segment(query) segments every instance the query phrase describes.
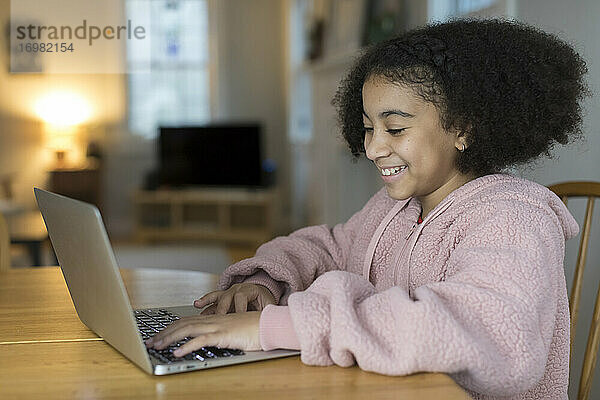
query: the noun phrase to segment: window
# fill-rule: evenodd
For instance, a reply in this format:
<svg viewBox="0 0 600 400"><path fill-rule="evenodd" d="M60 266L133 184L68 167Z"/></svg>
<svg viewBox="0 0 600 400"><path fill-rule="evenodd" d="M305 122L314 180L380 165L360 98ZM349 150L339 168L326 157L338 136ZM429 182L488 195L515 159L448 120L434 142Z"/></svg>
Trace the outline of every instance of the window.
<svg viewBox="0 0 600 400"><path fill-rule="evenodd" d="M495 0L457 0L456 3L456 7L458 14L462 15L467 14L478 11L485 8L492 6L495 2Z"/></svg>
<svg viewBox="0 0 600 400"><path fill-rule="evenodd" d="M514 0L428 0L428 12L430 20L443 21L451 17L468 15L471 16L488 16L487 14L508 16L512 15L514 7Z"/></svg>
<svg viewBox="0 0 600 400"><path fill-rule="evenodd" d="M129 106L129 128L134 134L149 138L156 137L158 127L162 125L186 125L206 123L210 118L208 0L127 0L126 5L127 19L147 21L150 40L146 49L127 47Z"/></svg>
<svg viewBox="0 0 600 400"><path fill-rule="evenodd" d="M311 102L312 95L311 76L306 67L306 54L307 50L305 26L307 18L307 14L311 11L307 0L296 0L291 3L289 10L289 39L288 43L289 55L290 96L288 128L290 141L293 143L310 143L312 136L312 117Z"/></svg>

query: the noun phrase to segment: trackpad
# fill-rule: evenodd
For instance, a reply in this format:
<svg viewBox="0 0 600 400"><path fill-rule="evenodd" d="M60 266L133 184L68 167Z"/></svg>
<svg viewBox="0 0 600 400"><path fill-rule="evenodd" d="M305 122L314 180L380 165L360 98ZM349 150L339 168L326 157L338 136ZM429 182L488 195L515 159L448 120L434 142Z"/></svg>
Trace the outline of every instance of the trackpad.
<svg viewBox="0 0 600 400"><path fill-rule="evenodd" d="M162 308L164 309L175 314L181 317L196 315L199 315L200 313L204 308L200 309L195 307L191 305L183 305L181 306L166 307Z"/></svg>

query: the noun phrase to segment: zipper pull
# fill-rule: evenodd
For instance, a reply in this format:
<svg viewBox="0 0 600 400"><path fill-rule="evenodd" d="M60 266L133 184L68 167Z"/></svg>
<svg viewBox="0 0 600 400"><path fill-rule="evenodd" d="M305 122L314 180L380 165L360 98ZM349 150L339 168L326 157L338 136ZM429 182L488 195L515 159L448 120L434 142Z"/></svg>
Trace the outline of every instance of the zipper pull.
<svg viewBox="0 0 600 400"><path fill-rule="evenodd" d="M405 238L407 240L408 240L415 230L417 226L416 222L411 228L408 234Z"/></svg>

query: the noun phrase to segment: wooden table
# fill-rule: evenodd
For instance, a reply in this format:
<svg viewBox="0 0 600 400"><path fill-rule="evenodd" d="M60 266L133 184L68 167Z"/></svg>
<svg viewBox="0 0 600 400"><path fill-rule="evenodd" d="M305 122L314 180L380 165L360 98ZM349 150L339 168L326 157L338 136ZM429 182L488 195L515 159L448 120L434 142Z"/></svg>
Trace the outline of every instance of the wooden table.
<svg viewBox="0 0 600 400"><path fill-rule="evenodd" d="M313 367L302 364L298 356L160 377L147 375L90 331L78 320L60 271L56 266L36 269L17 269L0 273L0 399L113 398L134 399L138 398L183 399L189 398L268 399L274 398L297 399L365 399L470 399L468 395L445 374L425 373L402 377L393 377L362 371L358 367L342 368L337 366ZM134 307L166 306L188 304L200 294L214 288L217 281L217 275L191 271L137 269L121 271Z"/></svg>

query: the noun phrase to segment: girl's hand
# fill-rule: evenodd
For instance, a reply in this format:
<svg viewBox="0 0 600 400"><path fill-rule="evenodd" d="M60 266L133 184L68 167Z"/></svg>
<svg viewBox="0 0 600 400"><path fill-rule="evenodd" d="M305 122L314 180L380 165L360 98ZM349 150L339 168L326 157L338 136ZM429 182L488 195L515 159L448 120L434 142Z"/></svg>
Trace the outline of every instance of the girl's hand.
<svg viewBox="0 0 600 400"><path fill-rule="evenodd" d="M248 309L253 310L261 311L269 304L275 304L275 298L267 288L261 285L246 283L233 284L228 290L210 292L194 302L194 307L201 308L212 303L213 304L201 312L202 315L236 313L246 312Z"/></svg>
<svg viewBox="0 0 600 400"><path fill-rule="evenodd" d="M204 346L213 346L251 351L261 350L259 335L259 321L261 312L252 311L243 313L235 313L223 315L194 316L181 318L145 342L147 347L153 347L157 350L161 350L186 337L194 337L185 344L173 352L174 356L181 357Z"/></svg>

